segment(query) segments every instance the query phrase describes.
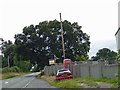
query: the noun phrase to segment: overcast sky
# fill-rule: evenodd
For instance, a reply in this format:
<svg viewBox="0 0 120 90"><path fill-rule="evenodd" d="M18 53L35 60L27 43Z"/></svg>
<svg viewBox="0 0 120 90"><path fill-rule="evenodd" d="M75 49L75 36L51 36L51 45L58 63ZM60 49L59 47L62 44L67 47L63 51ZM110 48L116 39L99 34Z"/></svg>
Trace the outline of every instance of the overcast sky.
<svg viewBox="0 0 120 90"><path fill-rule="evenodd" d="M91 47L89 55L91 56L95 55L98 50L106 47L112 50L116 51L116 41L115 34L118 28L118 1L120 0L1 0L0 3L0 38L2 38L5 40L12 40L14 43L14 36L15 34L22 33L22 29L26 26L28 26L32 24L36 25L43 21L48 20L52 20L56 19L60 21L59 16L60 11L62 14L62 20L67 20L73 23L74 22L78 22L79 25L82 26L82 30L90 36Z"/></svg>

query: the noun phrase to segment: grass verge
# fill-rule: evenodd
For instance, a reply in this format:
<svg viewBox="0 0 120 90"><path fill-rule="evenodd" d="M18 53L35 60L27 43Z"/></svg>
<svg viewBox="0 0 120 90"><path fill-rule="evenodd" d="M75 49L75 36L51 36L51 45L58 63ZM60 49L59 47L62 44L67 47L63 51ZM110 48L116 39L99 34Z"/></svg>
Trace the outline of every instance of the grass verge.
<svg viewBox="0 0 120 90"><path fill-rule="evenodd" d="M1 80L8 79L13 77L20 76L27 74L29 73L24 73L22 72L18 73L12 72L10 73L2 73L0 79Z"/></svg>
<svg viewBox="0 0 120 90"><path fill-rule="evenodd" d="M45 80L50 84L53 86L60 88L82 88L82 85L81 87L78 83L77 85L77 80L73 79L63 80L59 81L55 81L55 77L53 76L42 76L41 78Z"/></svg>
<svg viewBox="0 0 120 90"><path fill-rule="evenodd" d="M85 77L80 78L82 77L80 77L67 80L55 81L55 77L53 76L45 76L45 75L40 78L43 79L47 81L47 82L53 86L61 88L86 88L91 87L100 88L100 84L99 86L96 82L103 82L107 83L112 84L112 87L110 88L117 88L118 86L118 80L116 79L100 78L98 80L97 78ZM85 84L88 86L83 86L80 84Z"/></svg>
<svg viewBox="0 0 120 90"><path fill-rule="evenodd" d="M0 73L0 80L2 80L2 73Z"/></svg>
<svg viewBox="0 0 120 90"><path fill-rule="evenodd" d="M106 78L101 78L97 79L93 78L91 79L97 82L103 82L107 83L112 84L112 87L110 88L114 88L118 87L118 79L114 79Z"/></svg>

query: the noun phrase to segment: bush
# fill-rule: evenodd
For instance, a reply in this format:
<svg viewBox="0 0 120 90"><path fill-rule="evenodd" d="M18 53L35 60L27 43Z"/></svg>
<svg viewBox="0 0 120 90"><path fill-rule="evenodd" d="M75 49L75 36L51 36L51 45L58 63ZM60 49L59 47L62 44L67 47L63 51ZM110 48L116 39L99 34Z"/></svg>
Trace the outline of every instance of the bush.
<svg viewBox="0 0 120 90"><path fill-rule="evenodd" d="M2 68L0 68L0 73L2 73Z"/></svg>
<svg viewBox="0 0 120 90"><path fill-rule="evenodd" d="M5 73L10 72L10 68L6 67L2 69L2 73Z"/></svg>
<svg viewBox="0 0 120 90"><path fill-rule="evenodd" d="M22 72L28 72L30 69L30 61L19 61L15 62L15 65L19 67Z"/></svg>
<svg viewBox="0 0 120 90"><path fill-rule="evenodd" d="M41 76L44 75L44 70L41 70Z"/></svg>
<svg viewBox="0 0 120 90"><path fill-rule="evenodd" d="M20 68L16 66L11 67L9 68L10 67L6 67L2 69L2 73L15 72L20 72Z"/></svg>
<svg viewBox="0 0 120 90"><path fill-rule="evenodd" d="M12 66L14 67L11 67L11 71L14 72L20 72L20 68L16 66Z"/></svg>

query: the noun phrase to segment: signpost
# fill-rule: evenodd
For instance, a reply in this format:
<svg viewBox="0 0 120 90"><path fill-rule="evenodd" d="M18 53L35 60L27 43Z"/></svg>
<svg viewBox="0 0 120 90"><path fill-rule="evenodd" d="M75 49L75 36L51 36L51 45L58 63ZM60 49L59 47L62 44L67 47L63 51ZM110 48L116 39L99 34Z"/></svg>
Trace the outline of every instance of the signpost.
<svg viewBox="0 0 120 90"><path fill-rule="evenodd" d="M54 65L55 64L55 60L53 59L49 59L49 65Z"/></svg>

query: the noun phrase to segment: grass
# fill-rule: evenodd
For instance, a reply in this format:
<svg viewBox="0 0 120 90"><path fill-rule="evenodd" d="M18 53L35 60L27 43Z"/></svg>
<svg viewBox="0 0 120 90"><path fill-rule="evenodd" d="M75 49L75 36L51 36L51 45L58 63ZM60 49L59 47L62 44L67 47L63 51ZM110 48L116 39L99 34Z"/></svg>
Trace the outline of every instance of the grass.
<svg viewBox="0 0 120 90"><path fill-rule="evenodd" d="M110 84L112 84L112 87L110 88L114 88L118 87L118 79L113 79L107 78L103 77L105 78L90 78L92 81L97 82L104 82Z"/></svg>
<svg viewBox="0 0 120 90"><path fill-rule="evenodd" d="M88 77L84 77L80 78L81 77L77 78L79 81L79 83L84 83L88 85L89 86L94 86L98 88L99 88L99 86L92 78Z"/></svg>
<svg viewBox="0 0 120 90"><path fill-rule="evenodd" d="M92 87L92 86L97 88L101 88L100 87L96 82L103 82L108 83L114 85L110 88L117 88L118 86L118 80L117 79L113 80L115 79L102 78L96 79L98 78L84 77L80 78L82 77L80 77L67 80L55 81L55 77L53 76L44 76L46 75L43 76L39 79L44 79L45 80L50 84L53 86L55 86L61 88L82 88L84 87L80 85L83 84L85 84Z"/></svg>
<svg viewBox="0 0 120 90"><path fill-rule="evenodd" d="M46 80L48 83L54 86L61 88L81 88L83 87L79 85L77 80L71 79L58 81L55 81L55 77L53 76L42 76L42 79Z"/></svg>
<svg viewBox="0 0 120 90"><path fill-rule="evenodd" d="M118 61L118 86L120 89L120 61Z"/></svg>
<svg viewBox="0 0 120 90"><path fill-rule="evenodd" d="M12 78L17 76L21 76L27 74L27 73L20 72L20 73L11 72L9 73L3 73L0 75L0 77L1 75L0 80Z"/></svg>
<svg viewBox="0 0 120 90"><path fill-rule="evenodd" d="M0 73L0 80L2 80L2 73Z"/></svg>
<svg viewBox="0 0 120 90"><path fill-rule="evenodd" d="M97 79L94 79L95 81L100 82L104 82L112 84L118 84L118 79L114 79L106 78L101 78Z"/></svg>

